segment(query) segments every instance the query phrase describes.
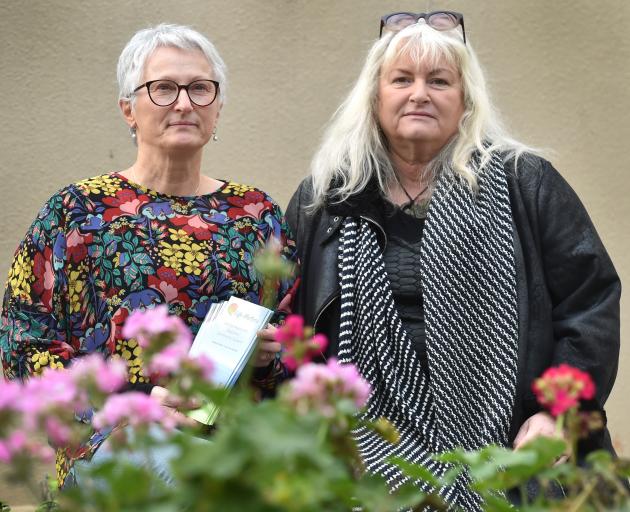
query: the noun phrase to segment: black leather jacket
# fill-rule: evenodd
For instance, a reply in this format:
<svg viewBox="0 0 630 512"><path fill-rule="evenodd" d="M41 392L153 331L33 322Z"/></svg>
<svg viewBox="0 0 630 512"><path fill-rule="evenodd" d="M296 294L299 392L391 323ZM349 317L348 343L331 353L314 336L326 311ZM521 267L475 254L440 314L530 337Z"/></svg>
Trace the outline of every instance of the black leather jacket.
<svg viewBox="0 0 630 512"><path fill-rule="evenodd" d="M524 421L541 410L531 389L533 381L548 367L566 363L590 372L597 388L596 398L591 406L601 410L612 388L617 373L619 349L619 305L621 285L613 265L582 203L568 184L547 160L527 155L519 160L517 173L512 162L506 164L513 221L519 321L519 344L517 389L511 434L512 440ZM339 291L337 257L339 228L344 216L360 216L373 224L384 247L387 242L383 227L381 202L378 191L374 185L342 203L328 206L311 213L308 208L312 195L311 181L308 177L301 184L291 200L287 212L288 221L296 238L301 264L302 280L293 307L318 331L328 335L330 342L327 355L336 355L339 318ZM612 449L607 431L588 442L587 450L603 446Z"/></svg>

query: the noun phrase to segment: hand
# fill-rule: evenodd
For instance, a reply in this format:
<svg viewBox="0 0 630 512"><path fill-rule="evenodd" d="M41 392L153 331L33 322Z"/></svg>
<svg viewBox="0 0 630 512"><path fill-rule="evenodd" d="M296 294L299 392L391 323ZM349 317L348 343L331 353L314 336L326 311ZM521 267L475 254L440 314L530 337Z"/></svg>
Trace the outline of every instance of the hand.
<svg viewBox="0 0 630 512"><path fill-rule="evenodd" d="M196 400L190 400L186 401L169 392L169 390L160 386L154 386L151 391L150 396L159 402L162 407L166 410L167 414L175 419L178 424L192 427L199 424L196 421L182 413L181 410L189 410L197 408L202 405Z"/></svg>
<svg viewBox="0 0 630 512"><path fill-rule="evenodd" d="M281 352L281 344L275 341L274 337L277 327L272 325L270 325L258 332L258 345L254 362L254 367L267 367L275 358L277 353Z"/></svg>
<svg viewBox="0 0 630 512"><path fill-rule="evenodd" d="M287 314L287 315L292 313L292 298L293 298L291 293L287 293L280 302L277 308L276 307L276 312L281 312Z"/></svg>
<svg viewBox="0 0 630 512"><path fill-rule="evenodd" d="M527 419L520 428L514 440L513 445L516 451L533 439L539 436L544 436L554 438L560 438L567 441L562 431L559 435L556 431L556 423L552 416L545 412L539 412ZM566 462L571 454L571 448L569 443L567 443L567 452L563 453L556 461L554 465L558 465Z"/></svg>

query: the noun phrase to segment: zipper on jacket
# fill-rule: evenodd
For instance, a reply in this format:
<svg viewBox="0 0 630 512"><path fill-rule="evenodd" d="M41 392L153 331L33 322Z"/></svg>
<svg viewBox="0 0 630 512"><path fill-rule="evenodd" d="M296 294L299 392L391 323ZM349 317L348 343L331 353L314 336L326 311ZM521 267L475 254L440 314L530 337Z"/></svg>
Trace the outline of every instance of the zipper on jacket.
<svg viewBox="0 0 630 512"><path fill-rule="evenodd" d="M320 310L312 326L314 331L317 332L317 326L318 322L323 314L339 297L341 293L335 293L324 305ZM320 354L323 360L327 362L327 358L324 351L320 351Z"/></svg>
<svg viewBox="0 0 630 512"><path fill-rule="evenodd" d="M313 324L313 329L317 329L317 324L323 314L338 297L339 299L340 293L336 293L331 297L329 299L320 310Z"/></svg>

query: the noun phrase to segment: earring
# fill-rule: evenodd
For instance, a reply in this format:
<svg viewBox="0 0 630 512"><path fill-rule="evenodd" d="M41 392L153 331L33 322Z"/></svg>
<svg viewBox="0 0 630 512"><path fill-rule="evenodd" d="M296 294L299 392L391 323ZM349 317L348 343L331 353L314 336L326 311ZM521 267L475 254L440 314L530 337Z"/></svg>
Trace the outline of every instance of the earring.
<svg viewBox="0 0 630 512"><path fill-rule="evenodd" d="M216 133L217 132L217 128L215 127L212 134L212 140L216 142L219 140L219 139Z"/></svg>
<svg viewBox="0 0 630 512"><path fill-rule="evenodd" d="M136 128L134 127L130 127L129 132L130 130L130 135L133 143L137 146L137 137Z"/></svg>

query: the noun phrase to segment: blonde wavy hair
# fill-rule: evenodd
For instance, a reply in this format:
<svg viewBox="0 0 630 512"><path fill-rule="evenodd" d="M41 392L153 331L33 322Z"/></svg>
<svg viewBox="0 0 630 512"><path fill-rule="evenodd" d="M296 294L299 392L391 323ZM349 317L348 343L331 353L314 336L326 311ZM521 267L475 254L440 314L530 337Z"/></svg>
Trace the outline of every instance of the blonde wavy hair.
<svg viewBox="0 0 630 512"><path fill-rule="evenodd" d="M364 188L375 175L382 191L386 193L389 186L396 179L387 147L388 143L379 125L377 112L380 74L403 56L409 56L416 64L425 63L432 67L441 62L453 66L459 73L462 82L465 111L460 121L458 134L450 140L427 167L434 179L442 172L462 177L472 189L476 189L478 173L483 172L493 153L499 151L506 158L518 158L524 151L536 153L536 151L512 139L505 130L490 100L481 66L470 44L464 44L460 34L454 30L438 31L425 24L417 23L397 32L387 32L371 47L357 81L328 124L311 165L314 193L312 206L317 207L328 201L341 202ZM471 167L471 155L478 151L481 157L478 168Z"/></svg>

